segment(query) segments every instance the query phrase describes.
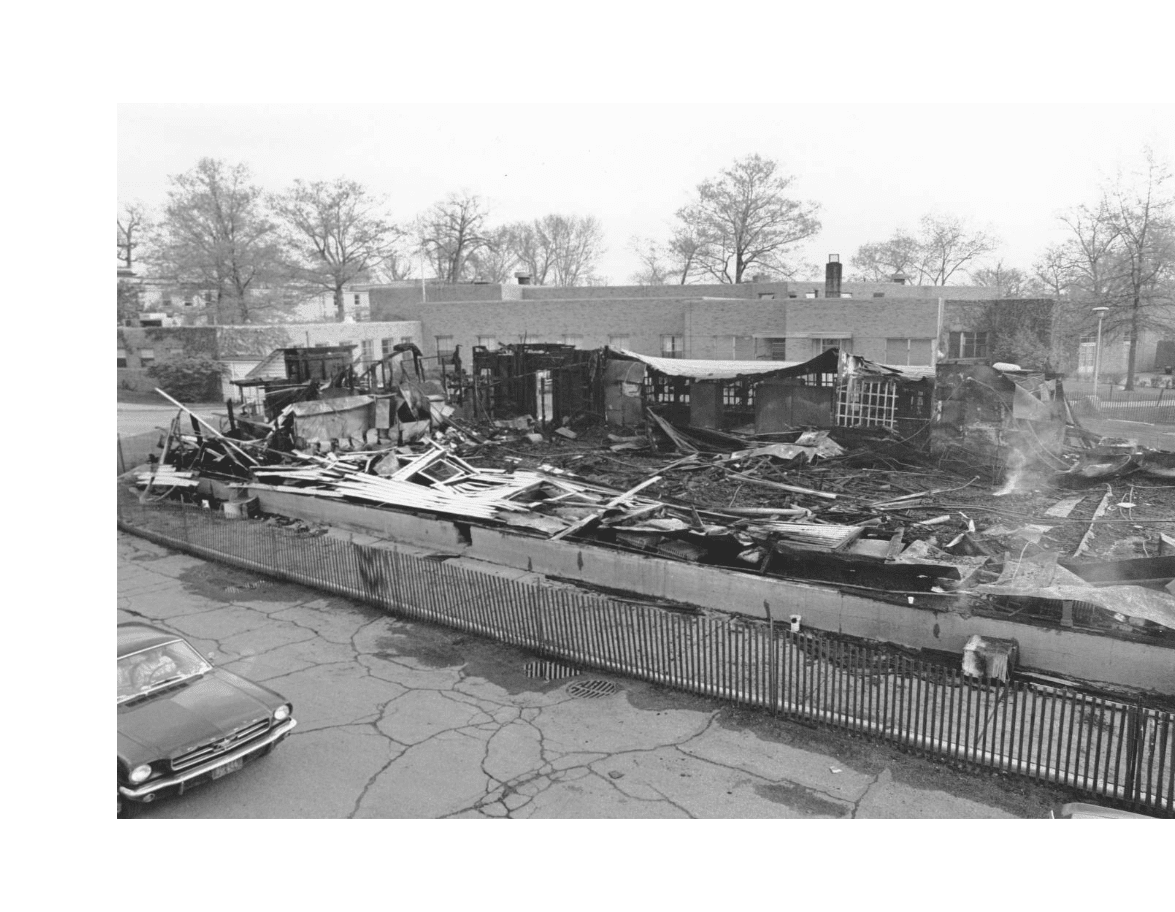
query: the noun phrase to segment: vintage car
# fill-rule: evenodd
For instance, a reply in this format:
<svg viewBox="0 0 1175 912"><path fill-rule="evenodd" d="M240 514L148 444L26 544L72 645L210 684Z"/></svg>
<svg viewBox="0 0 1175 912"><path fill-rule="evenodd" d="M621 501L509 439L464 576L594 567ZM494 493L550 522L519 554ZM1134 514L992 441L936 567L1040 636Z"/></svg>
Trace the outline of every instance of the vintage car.
<svg viewBox="0 0 1175 912"><path fill-rule="evenodd" d="M295 728L291 703L275 691L213 666L182 637L146 623L118 624L118 760L117 781L119 815L133 803L144 803L179 794L196 785L220 778L238 770L247 762L265 755Z"/></svg>

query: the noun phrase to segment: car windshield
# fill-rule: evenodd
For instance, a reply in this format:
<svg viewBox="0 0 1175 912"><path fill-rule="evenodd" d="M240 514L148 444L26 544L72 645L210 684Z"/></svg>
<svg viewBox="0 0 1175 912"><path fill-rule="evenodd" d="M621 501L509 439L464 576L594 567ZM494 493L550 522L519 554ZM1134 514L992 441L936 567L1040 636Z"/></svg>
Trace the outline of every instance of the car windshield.
<svg viewBox="0 0 1175 912"><path fill-rule="evenodd" d="M212 669L209 663L184 640L176 640L163 645L136 652L118 659L118 699L119 703L174 681L203 674Z"/></svg>

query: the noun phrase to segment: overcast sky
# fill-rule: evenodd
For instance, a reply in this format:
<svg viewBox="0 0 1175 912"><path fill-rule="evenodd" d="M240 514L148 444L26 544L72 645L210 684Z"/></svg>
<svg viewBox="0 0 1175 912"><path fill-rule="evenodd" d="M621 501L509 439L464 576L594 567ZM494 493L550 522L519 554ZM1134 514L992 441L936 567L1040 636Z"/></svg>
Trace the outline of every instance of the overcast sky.
<svg viewBox="0 0 1175 912"><path fill-rule="evenodd" d="M1056 217L1060 211L1094 197L1100 177L1137 157L1144 143L1175 165L1175 105L972 105L908 106L830 104L776 105L438 105L139 104L118 107L118 196L121 203L137 200L157 209L165 198L169 176L188 170L204 155L248 164L260 185L277 191L295 179L350 177L386 197L391 216L405 222L451 191L467 190L485 197L493 224L557 213L597 216L604 227L608 249L597 270L614 284L627 283L638 265L629 244L634 235L661 237L696 185L740 157L754 152L777 160L795 178L794 195L820 203L823 230L804 251L804 259L817 264L838 252L846 263L861 244L885 239L898 227L913 229L924 212L955 213L1000 236L1004 265L1027 267L1047 244L1064 237Z"/></svg>

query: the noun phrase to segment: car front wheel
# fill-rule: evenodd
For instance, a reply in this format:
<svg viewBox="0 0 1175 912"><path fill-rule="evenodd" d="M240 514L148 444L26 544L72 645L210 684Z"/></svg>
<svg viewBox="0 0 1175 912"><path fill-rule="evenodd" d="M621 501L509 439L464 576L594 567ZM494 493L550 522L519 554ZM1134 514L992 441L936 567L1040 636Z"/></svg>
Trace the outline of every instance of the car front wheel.
<svg viewBox="0 0 1175 912"><path fill-rule="evenodd" d="M135 807L135 802L123 799L121 793L117 793L117 819L126 819L134 816L133 812Z"/></svg>

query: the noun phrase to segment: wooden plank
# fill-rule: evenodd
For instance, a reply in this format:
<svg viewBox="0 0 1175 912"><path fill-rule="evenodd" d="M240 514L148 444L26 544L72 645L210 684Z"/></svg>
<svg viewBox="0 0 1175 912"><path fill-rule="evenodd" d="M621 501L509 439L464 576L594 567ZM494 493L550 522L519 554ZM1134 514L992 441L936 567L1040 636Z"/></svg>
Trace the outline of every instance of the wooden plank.
<svg viewBox="0 0 1175 912"><path fill-rule="evenodd" d="M1098 520L1107 510L1112 494L1112 488L1108 483L1106 487L1106 492L1095 512L1086 531L1073 555L1074 558L1080 557L1088 548L1094 533L1094 526Z"/></svg>
<svg viewBox="0 0 1175 912"><path fill-rule="evenodd" d="M550 540L559 540L583 528L599 519L610 509L629 499L639 491L661 480L661 476L653 476L607 502L603 507L552 536Z"/></svg>
<svg viewBox="0 0 1175 912"><path fill-rule="evenodd" d="M744 482L770 488L808 495L828 500L838 500L838 495L802 487L773 482L764 481L745 474L734 472L728 470L728 474Z"/></svg>

